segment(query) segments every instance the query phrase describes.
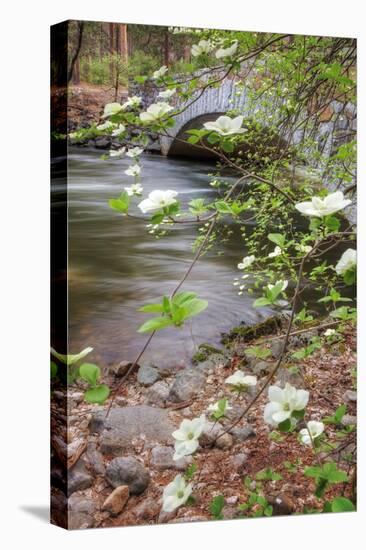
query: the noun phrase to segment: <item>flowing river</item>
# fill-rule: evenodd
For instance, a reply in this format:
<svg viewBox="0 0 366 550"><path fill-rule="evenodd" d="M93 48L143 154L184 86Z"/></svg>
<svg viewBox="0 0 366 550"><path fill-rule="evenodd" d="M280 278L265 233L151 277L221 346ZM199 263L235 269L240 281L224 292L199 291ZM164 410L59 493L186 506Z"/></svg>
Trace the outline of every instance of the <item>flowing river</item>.
<svg viewBox="0 0 366 550"><path fill-rule="evenodd" d="M149 233L145 222L123 217L108 206L108 199L117 197L123 186L131 184L132 179L123 173L131 159L102 161L100 151L74 147L69 150L69 346L70 353L75 353L87 346L94 347L93 359L103 365L112 364L124 359L133 360L148 337L135 331L149 316L137 311L141 305L157 301L163 294L169 294L189 266L193 256L192 246L198 227L192 224L175 225L166 236L159 239ZM197 292L200 297L208 300L209 306L205 312L194 318L181 329L167 328L157 334L145 354L143 362L168 366L189 362L199 343L206 342L219 344L221 334L242 321L253 323L261 319L265 311L259 312L251 307L253 299L245 294L238 296L238 289L233 284L233 279L240 275L236 265L246 253L239 234L234 234L222 248L225 254L218 254L217 248L204 255L195 266L183 289ZM202 197L213 201L216 191L209 186L207 174L212 170L213 165L146 154L142 159L142 181L145 196L153 189L176 189L183 206L193 198Z"/></svg>

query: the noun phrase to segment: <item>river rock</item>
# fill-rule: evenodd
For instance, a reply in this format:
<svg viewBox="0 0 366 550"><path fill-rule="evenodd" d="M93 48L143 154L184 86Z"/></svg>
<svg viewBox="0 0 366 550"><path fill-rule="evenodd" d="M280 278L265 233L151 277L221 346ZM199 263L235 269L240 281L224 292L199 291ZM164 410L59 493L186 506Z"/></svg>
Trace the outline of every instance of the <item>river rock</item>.
<svg viewBox="0 0 366 550"><path fill-rule="evenodd" d="M84 464L80 460L68 473L68 482L67 484L69 497L73 492L84 490L92 486L93 478L87 471Z"/></svg>
<svg viewBox="0 0 366 550"><path fill-rule="evenodd" d="M132 447L137 439L144 439L146 443L168 443L174 440L171 435L175 428L169 420L167 411L162 409L145 405L139 405L128 407L115 407L111 409L107 418L105 418L105 410L100 410L94 414L92 421L93 430L101 432L100 439L100 451L104 454L118 455L123 451Z"/></svg>
<svg viewBox="0 0 366 550"><path fill-rule="evenodd" d="M183 457L178 460L173 460L174 450L172 447L166 446L157 446L152 449L151 456L150 466L158 470L175 469L181 471L185 471L186 469L193 460L191 456Z"/></svg>
<svg viewBox="0 0 366 550"><path fill-rule="evenodd" d="M246 440L251 437L253 437L257 434L251 425L247 425L243 427L234 427L231 431L230 429L230 434L233 436L234 440L242 442Z"/></svg>
<svg viewBox="0 0 366 550"><path fill-rule="evenodd" d="M105 149L109 148L111 143L111 139L106 137L98 137L96 138L95 139L95 146L96 148Z"/></svg>
<svg viewBox="0 0 366 550"><path fill-rule="evenodd" d="M268 373L271 366L270 364L264 361L258 361L253 365L252 370L255 375L260 376L260 375Z"/></svg>
<svg viewBox="0 0 366 550"><path fill-rule="evenodd" d="M140 384L144 386L151 386L156 382L159 380L160 376L158 370L153 367L146 365L144 365L139 368L137 376L137 379Z"/></svg>
<svg viewBox="0 0 366 550"><path fill-rule="evenodd" d="M108 466L106 470L106 479L115 488L122 485L127 485L131 494L141 494L148 486L150 479L150 475L147 469L133 456L129 456L125 457L121 457L113 459Z"/></svg>
<svg viewBox="0 0 366 550"><path fill-rule="evenodd" d="M240 471L244 466L246 462L248 457L246 453L239 453L231 457L231 464L234 470L236 471Z"/></svg>
<svg viewBox="0 0 366 550"><path fill-rule="evenodd" d="M353 390L347 390L343 395L343 400L346 402L357 402L357 392Z"/></svg>
<svg viewBox="0 0 366 550"><path fill-rule="evenodd" d="M77 512L72 512L72 511L68 513L68 529L73 530L87 529L94 526L94 518L90 515L85 513Z"/></svg>
<svg viewBox="0 0 366 550"><path fill-rule="evenodd" d="M132 363L127 361L122 361L116 365L109 367L109 373L116 377L122 377L126 374L128 370L132 365ZM135 368L138 368L137 364Z"/></svg>
<svg viewBox="0 0 366 550"><path fill-rule="evenodd" d="M143 520L151 520L158 516L160 509L160 503L155 499L149 498L144 500L135 508L133 512L136 518Z"/></svg>
<svg viewBox="0 0 366 550"><path fill-rule="evenodd" d="M125 506L129 498L129 487L126 485L120 485L114 489L114 490L107 498L104 502L102 506L102 510L108 512L113 516L117 516L121 512Z"/></svg>
<svg viewBox="0 0 366 550"><path fill-rule="evenodd" d="M271 344L271 351L272 355L275 359L279 359L282 353L284 345L284 343L283 339L276 339L278 340L273 340Z"/></svg>
<svg viewBox="0 0 366 550"><path fill-rule="evenodd" d="M149 388L146 394L146 399L147 403L155 405L159 407L165 407L167 402L169 399L170 385L163 381L158 381Z"/></svg>
<svg viewBox="0 0 366 550"><path fill-rule="evenodd" d="M216 447L223 449L229 449L233 444L233 438L229 433L225 433L221 426L212 422L206 422L205 426L199 438L199 442L202 447L209 446L215 444Z"/></svg>
<svg viewBox="0 0 366 550"><path fill-rule="evenodd" d="M103 461L103 455L98 451L95 443L89 443L87 448L86 457L92 469L96 475L104 475L105 471L105 467Z"/></svg>
<svg viewBox="0 0 366 550"><path fill-rule="evenodd" d="M357 423L357 417L353 415L347 414L345 414L342 418L341 422L342 426L347 427L347 426L356 425Z"/></svg>
<svg viewBox="0 0 366 550"><path fill-rule="evenodd" d="M200 368L195 367L193 368L188 368L178 373L170 390L169 395L169 401L176 403L188 401L197 395L200 390L204 387L206 379L205 370L206 367Z"/></svg>
<svg viewBox="0 0 366 550"><path fill-rule="evenodd" d="M96 512L97 508L96 503L91 499L87 498L83 496L73 494L68 500L68 506L70 511L89 514L92 515Z"/></svg>

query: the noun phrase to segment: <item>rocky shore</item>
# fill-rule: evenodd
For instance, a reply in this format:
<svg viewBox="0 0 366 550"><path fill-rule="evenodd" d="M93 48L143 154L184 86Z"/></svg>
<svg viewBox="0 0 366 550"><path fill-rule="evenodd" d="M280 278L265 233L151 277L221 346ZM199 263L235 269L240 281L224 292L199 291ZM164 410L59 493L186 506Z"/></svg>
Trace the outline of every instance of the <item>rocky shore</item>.
<svg viewBox="0 0 366 550"><path fill-rule="evenodd" d="M273 516L303 512L305 508L321 510L321 504L313 493L313 481L303 476L300 469L290 468L285 464L311 465L314 459L312 451L296 442L289 447L285 438L276 440L269 438L270 430L263 420L264 394L256 403L245 418L216 441L217 436L236 420L257 389L242 395L232 395L223 380L238 369L258 377L258 388L273 368L282 351L284 318L274 317L258 325L238 327L223 337L221 349L200 345L190 366L167 369L142 363L120 388L107 417L108 400L103 407L84 403L81 383L69 386L67 394L55 385L52 395L52 416L54 436L52 442L52 505L53 521L73 529L107 526L204 521L213 519L209 504L214 496L222 495L224 499L222 518L229 519L244 517L239 505L247 501L247 489L242 480L267 468L275 469L280 479L263 481L266 498L273 506ZM278 372L274 383L283 386L287 382L310 391L309 413L319 416L332 415L337 407L343 403L347 404L347 413L342 420L343 425L356 425L356 394L354 386L355 352L355 328L347 324L340 342L330 345L323 336L325 329L312 326L295 327L283 365ZM199 439L200 446L196 454L173 462L173 432L184 418L191 419L205 413L209 421L208 407L222 397L228 397L232 408L223 422L209 423ZM193 462L198 467L193 479L194 489L192 502L169 514L162 511L161 500L162 491L178 472L185 472ZM104 380L115 389L131 364L123 361L104 372ZM292 354L310 342L315 336L321 336L322 346L302 361L293 361ZM268 350L264 359L248 354L248 347L259 345ZM355 453L355 444L350 443L345 449L338 450L342 461L342 453ZM328 433L331 439L334 428L330 427ZM339 444L335 441L335 454ZM64 418L67 410L68 424Z"/></svg>

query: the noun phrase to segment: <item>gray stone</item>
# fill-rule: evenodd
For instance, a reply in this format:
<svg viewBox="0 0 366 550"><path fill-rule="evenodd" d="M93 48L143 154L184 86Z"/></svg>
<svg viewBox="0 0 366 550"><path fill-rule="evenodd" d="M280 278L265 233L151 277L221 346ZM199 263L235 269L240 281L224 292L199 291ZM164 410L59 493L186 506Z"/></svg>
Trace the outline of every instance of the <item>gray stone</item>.
<svg viewBox="0 0 366 550"><path fill-rule="evenodd" d="M79 461L68 473L68 484L67 482L68 489L68 493L69 497L73 492L84 490L92 486L93 478L87 471L83 463Z"/></svg>
<svg viewBox="0 0 366 550"><path fill-rule="evenodd" d="M229 433L225 433L222 427L218 424L211 422L206 422L205 426L203 430L199 439L199 442L202 447L210 446L214 444L217 448L226 449L231 448L233 441L232 437Z"/></svg>
<svg viewBox="0 0 366 550"><path fill-rule="evenodd" d="M107 467L106 472L106 479L115 488L121 485L128 485L131 494L141 494L148 486L150 479L150 475L147 469L133 456L128 456L126 457L114 458Z"/></svg>
<svg viewBox="0 0 366 550"><path fill-rule="evenodd" d="M246 453L239 453L239 454L232 456L231 461L232 466L236 471L240 471L244 466L246 462L248 457Z"/></svg>
<svg viewBox="0 0 366 550"><path fill-rule="evenodd" d="M107 512L111 514L112 516L116 516L121 513L127 502L129 498L129 487L126 485L121 485L116 487L112 493L107 497L102 506L102 510Z"/></svg>
<svg viewBox="0 0 366 550"><path fill-rule="evenodd" d="M162 510L160 512L158 518L158 522L159 524L163 523L167 523L172 521L175 517L177 513L177 509L176 509L171 512L166 512Z"/></svg>
<svg viewBox="0 0 366 550"><path fill-rule="evenodd" d="M173 460L174 450L172 447L166 446L157 446L152 449L151 456L150 466L155 469L160 470L171 469L175 469L181 471L185 471L187 467L191 464L193 460L191 456L183 457L178 460Z"/></svg>
<svg viewBox="0 0 366 550"><path fill-rule="evenodd" d="M342 419L341 422L342 426L347 427L347 426L356 425L357 423L357 417L353 415L347 414L345 414Z"/></svg>
<svg viewBox="0 0 366 550"><path fill-rule="evenodd" d="M92 500L83 496L76 495L72 495L68 500L69 511L84 513L91 515L93 515L97 509L96 503Z"/></svg>
<svg viewBox="0 0 366 550"><path fill-rule="evenodd" d="M137 376L137 379L139 383L145 386L150 386L152 385L159 380L160 376L158 370L153 367L145 365L144 365L139 368Z"/></svg>
<svg viewBox="0 0 366 550"><path fill-rule="evenodd" d="M100 451L104 454L118 455L124 450L131 448L138 439L143 439L147 442L160 443L168 443L173 441L171 434L175 429L168 417L168 412L165 410L145 405L138 405L129 407L115 407L111 409L107 418L105 418L105 410L100 410L95 413L92 420L92 425L98 429L95 431L101 431L100 442Z"/></svg>
<svg viewBox="0 0 366 550"><path fill-rule="evenodd" d="M243 442L244 441L251 437L253 437L257 434L251 425L247 425L243 427L234 427L230 432L234 439L237 441Z"/></svg>
<svg viewBox="0 0 366 550"><path fill-rule="evenodd" d="M265 374L269 372L271 365L268 363L264 361L259 361L253 365L252 370L255 375L260 376L261 374Z"/></svg>
<svg viewBox="0 0 366 550"><path fill-rule="evenodd" d="M222 513L222 515L223 519L227 520L234 519L236 518L238 514L238 510L234 507L229 505L230 506L224 506L221 513Z"/></svg>
<svg viewBox="0 0 366 550"><path fill-rule="evenodd" d="M151 456L150 467L160 470L174 468L174 464L173 457L174 451L172 447L166 446L160 446L152 448Z"/></svg>
<svg viewBox="0 0 366 550"><path fill-rule="evenodd" d="M239 498L238 496L231 496L227 498L226 499L226 503L229 505L234 505L238 502Z"/></svg>
<svg viewBox="0 0 366 550"><path fill-rule="evenodd" d="M110 138L102 137L97 137L95 140L95 147L98 148L105 149L110 147L111 140Z"/></svg>
<svg viewBox="0 0 366 550"><path fill-rule="evenodd" d="M166 382L160 381L152 385L146 393L146 397L147 403L153 404L159 407L165 407L167 402L169 398L170 386Z"/></svg>
<svg viewBox="0 0 366 550"><path fill-rule="evenodd" d="M169 393L169 400L176 403L187 401L195 397L198 393L205 385L206 377L204 370L195 367L181 371L176 377Z"/></svg>
<svg viewBox="0 0 366 550"><path fill-rule="evenodd" d="M79 512L68 512L68 529L73 530L86 529L90 528L94 526L94 518L88 514Z"/></svg>
<svg viewBox="0 0 366 550"><path fill-rule="evenodd" d="M343 400L347 402L357 402L357 392L353 390L348 390L344 393L343 398Z"/></svg>
<svg viewBox="0 0 366 550"><path fill-rule="evenodd" d="M168 521L169 524L190 523L197 522L208 521L208 517L201 515L194 515L190 516L186 516L172 519Z"/></svg>
<svg viewBox="0 0 366 550"><path fill-rule="evenodd" d="M158 516L160 509L160 505L156 499L149 498L142 501L134 510L134 514L138 519L145 520L151 520Z"/></svg>
<svg viewBox="0 0 366 550"><path fill-rule="evenodd" d="M273 340L271 344L271 350L272 356L276 359L278 359L281 355L283 350L283 346L284 344L282 339L276 339L278 340Z"/></svg>
<svg viewBox="0 0 366 550"><path fill-rule="evenodd" d="M119 364L111 366L109 369L109 373L116 377L121 377L125 375L130 367L132 366L132 363L127 361L121 361ZM138 368L137 364L135 368Z"/></svg>
<svg viewBox="0 0 366 550"><path fill-rule="evenodd" d="M96 475L104 475L105 471L105 467L103 461L103 456L97 449L95 443L89 443L87 448L86 457L91 467Z"/></svg>
<svg viewBox="0 0 366 550"><path fill-rule="evenodd" d="M224 450L230 449L233 445L233 439L230 433L225 433L217 439L215 443L216 447L221 449Z"/></svg>

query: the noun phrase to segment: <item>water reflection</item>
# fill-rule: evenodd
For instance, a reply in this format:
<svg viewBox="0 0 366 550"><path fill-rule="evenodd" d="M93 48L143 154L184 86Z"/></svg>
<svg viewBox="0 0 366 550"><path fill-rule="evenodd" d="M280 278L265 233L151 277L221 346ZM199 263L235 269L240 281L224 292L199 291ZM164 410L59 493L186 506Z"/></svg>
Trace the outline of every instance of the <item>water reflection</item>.
<svg viewBox="0 0 366 550"><path fill-rule="evenodd" d="M144 223L136 220L127 220L109 208L107 199L116 197L122 188L122 181L130 185L132 179L122 173L129 164L129 158L118 161L101 161L99 152L87 149L71 148L69 154L69 348L72 353L89 345L95 348L93 359L104 365L125 359L132 360L147 337L135 331L148 316L137 312L138 307L171 291L189 264L192 257L191 246L196 234L196 227L188 225L175 226L168 236L158 240L148 233ZM236 265L245 253L239 234L224 249L226 255L218 256L217 251L208 253L195 267L185 286L209 301L208 309L183 329L166 329L155 338L145 356L145 362L172 365L189 361L195 345L204 342L218 343L222 332L241 321L255 322L261 315L251 307L252 299L244 295L239 298L231 282L237 274ZM146 155L143 159L143 183L145 194L154 189L174 189L178 191L183 205L196 196L213 199L215 192L209 185L207 176L213 165Z"/></svg>

